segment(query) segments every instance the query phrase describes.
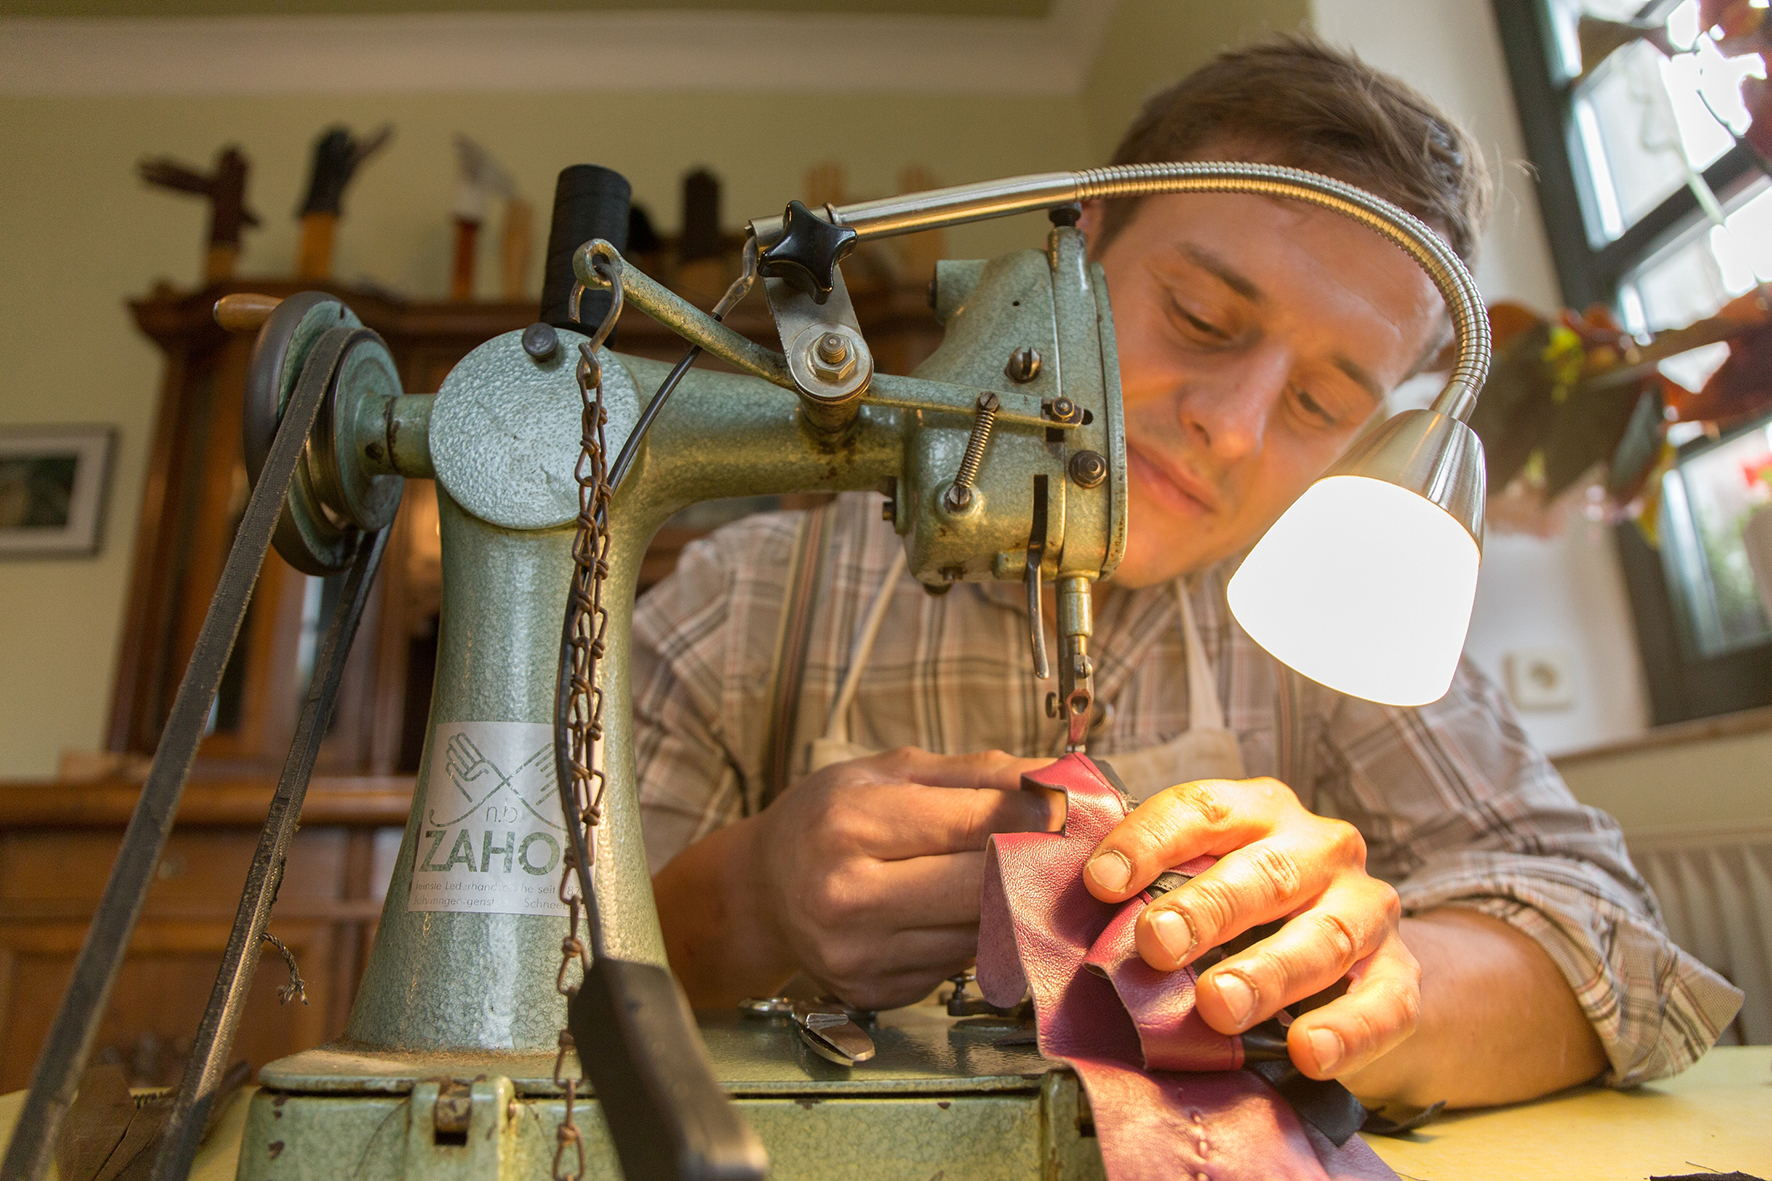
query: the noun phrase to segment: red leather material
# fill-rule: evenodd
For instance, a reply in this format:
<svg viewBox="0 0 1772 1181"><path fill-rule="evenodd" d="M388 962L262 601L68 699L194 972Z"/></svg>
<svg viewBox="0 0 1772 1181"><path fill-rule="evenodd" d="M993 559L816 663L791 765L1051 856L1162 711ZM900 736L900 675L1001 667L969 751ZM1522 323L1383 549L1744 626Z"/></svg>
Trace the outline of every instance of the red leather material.
<svg viewBox="0 0 1772 1181"><path fill-rule="evenodd" d="M1193 1011L1194 972L1160 973L1141 962L1131 939L1137 915L1150 900L1144 894L1118 907L1096 901L1082 883L1081 872L1091 850L1126 813L1125 801L1085 756L1069 754L1023 781L1068 794L1064 832L1000 834L992 838L987 855L977 975L982 994L994 1004L1009 1006L1031 991L1038 1016L1040 1049L1046 1055L1074 1066L1088 1093L1109 1181L1244 1181L1356 1179L1395 1181L1395 1176L1356 1136L1339 1148L1300 1121L1267 1083L1250 1072L1229 1068L1242 1060L1241 1041L1215 1033Z"/></svg>
<svg viewBox="0 0 1772 1181"><path fill-rule="evenodd" d="M1150 1070L1222 1071L1240 1069L1244 1060L1242 1040L1213 1031L1194 1009L1196 973L1191 966L1172 973L1151 968L1139 955L1134 940L1135 925L1147 902L1142 894L1121 907L1089 950L1083 966L1108 980L1134 1023L1139 1038L1143 1065Z"/></svg>

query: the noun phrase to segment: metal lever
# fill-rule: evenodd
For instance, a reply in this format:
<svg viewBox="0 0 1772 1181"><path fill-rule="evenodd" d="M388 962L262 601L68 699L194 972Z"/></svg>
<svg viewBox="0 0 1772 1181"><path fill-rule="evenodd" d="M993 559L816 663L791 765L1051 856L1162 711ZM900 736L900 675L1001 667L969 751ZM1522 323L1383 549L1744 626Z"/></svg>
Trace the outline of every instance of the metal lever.
<svg viewBox="0 0 1772 1181"><path fill-rule="evenodd" d="M1027 549L1025 582L1032 654L1036 679L1045 680L1051 675L1045 641L1041 587L1048 523L1047 476L1034 476L1033 521Z"/></svg>
<svg viewBox="0 0 1772 1181"><path fill-rule="evenodd" d="M768 1170L767 1154L753 1131L744 1122L717 1081L683 993L668 968L598 955L568 1005L568 1024L583 1068L588 1072L625 1177L682 1181L762 1181Z"/></svg>

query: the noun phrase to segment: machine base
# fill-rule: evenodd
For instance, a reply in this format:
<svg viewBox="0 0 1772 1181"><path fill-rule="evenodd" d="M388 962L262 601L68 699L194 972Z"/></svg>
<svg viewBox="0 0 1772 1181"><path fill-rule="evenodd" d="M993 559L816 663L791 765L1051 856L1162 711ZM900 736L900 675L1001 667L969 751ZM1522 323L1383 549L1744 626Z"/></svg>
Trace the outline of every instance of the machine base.
<svg viewBox="0 0 1772 1181"><path fill-rule="evenodd" d="M883 1015L874 1031L877 1059L856 1068L838 1067L811 1054L786 1025L725 1014L703 1014L702 1031L719 1076L770 1153L772 1181L837 1177L921 1181L940 1176L988 1181L1100 1181L1104 1176L1099 1149L1074 1075L1040 1057L1025 1033L954 1022L938 1009L920 1006ZM335 1178L463 1178L540 1181L552 1177L557 1130L565 1105L548 1077L553 1063L532 1055L404 1055L328 1047L266 1066L248 1114L238 1172L239 1181L331 1181ZM621 1178L620 1167L594 1098L576 1107L589 1180ZM438 1122L466 1129L438 1132Z"/></svg>

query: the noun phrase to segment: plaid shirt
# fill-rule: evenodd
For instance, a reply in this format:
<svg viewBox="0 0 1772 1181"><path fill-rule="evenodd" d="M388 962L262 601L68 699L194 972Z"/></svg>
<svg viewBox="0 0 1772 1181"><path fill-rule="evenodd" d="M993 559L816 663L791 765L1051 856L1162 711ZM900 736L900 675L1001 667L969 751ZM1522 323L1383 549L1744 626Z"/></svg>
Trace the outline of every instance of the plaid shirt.
<svg viewBox="0 0 1772 1181"><path fill-rule="evenodd" d="M1548 760L1529 743L1500 691L1465 660L1445 698L1417 709L1382 706L1334 692L1288 670L1244 634L1225 606L1226 561L1193 580L1191 606L1248 773L1287 782L1311 810L1352 822L1368 841L1368 871L1396 886L1407 914L1454 904L1500 917L1538 941L1561 970L1604 1043L1611 1064L1604 1081L1621 1087L1678 1072L1706 1051L1740 1006L1741 993L1668 940L1654 896L1631 864L1615 820L1575 801ZM650 591L635 611L633 669L638 770L648 856L655 871L693 841L765 804L774 681L801 513L771 513L743 519L686 548L676 573ZM1023 595L1018 584L961 584L938 598L906 576L895 591L848 717L851 741L879 750L906 745L949 754L996 748L1030 757L1062 751L1062 726L1044 715L1046 684L1032 678ZM1110 594L1098 605L1092 646L1102 718L1089 749L1105 756L1168 742L1190 725L1180 612L1168 586ZM832 504L811 616L795 723L796 747L823 733L866 613L900 541L871 494L849 494Z"/></svg>

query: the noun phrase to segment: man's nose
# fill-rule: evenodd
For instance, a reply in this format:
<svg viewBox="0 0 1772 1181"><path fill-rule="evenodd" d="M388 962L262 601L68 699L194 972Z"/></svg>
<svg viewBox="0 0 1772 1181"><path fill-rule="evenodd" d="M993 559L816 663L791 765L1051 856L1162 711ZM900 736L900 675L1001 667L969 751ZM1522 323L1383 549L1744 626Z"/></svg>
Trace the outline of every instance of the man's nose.
<svg viewBox="0 0 1772 1181"><path fill-rule="evenodd" d="M1178 411L1183 427L1196 436L1214 457L1224 461L1242 460L1260 453L1269 419L1285 394L1290 381L1292 359L1288 350L1278 344L1262 343L1228 359L1211 374L1189 382L1181 392Z"/></svg>

